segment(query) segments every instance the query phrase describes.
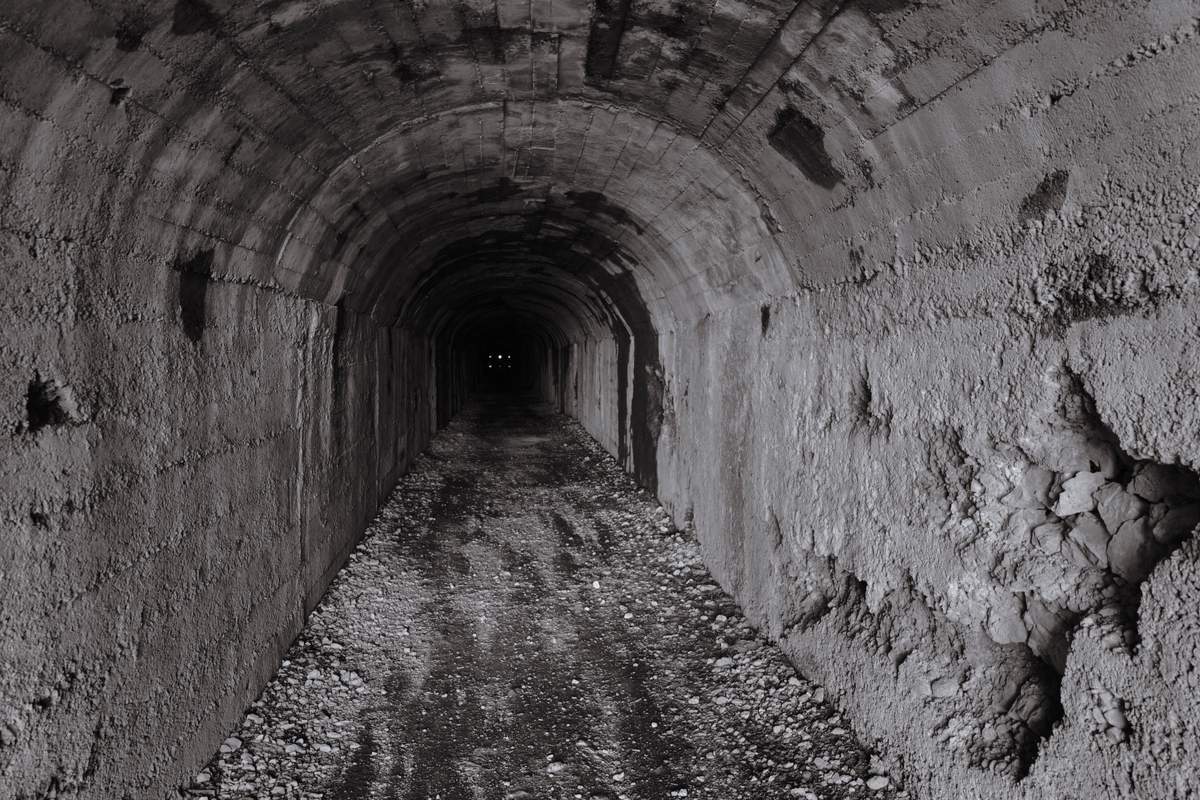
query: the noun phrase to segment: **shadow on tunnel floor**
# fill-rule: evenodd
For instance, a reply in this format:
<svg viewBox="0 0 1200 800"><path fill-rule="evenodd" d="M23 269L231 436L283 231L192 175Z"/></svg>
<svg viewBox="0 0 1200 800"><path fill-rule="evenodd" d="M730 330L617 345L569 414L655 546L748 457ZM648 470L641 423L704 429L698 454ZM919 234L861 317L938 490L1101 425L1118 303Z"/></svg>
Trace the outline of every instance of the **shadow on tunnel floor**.
<svg viewBox="0 0 1200 800"><path fill-rule="evenodd" d="M895 791L819 688L799 677L780 652L756 633L702 565L698 545L574 423L529 394L483 393L475 396L403 481L312 617L276 677L189 793L227 798L268 796L426 800L553 798L842 798L895 796Z"/></svg>

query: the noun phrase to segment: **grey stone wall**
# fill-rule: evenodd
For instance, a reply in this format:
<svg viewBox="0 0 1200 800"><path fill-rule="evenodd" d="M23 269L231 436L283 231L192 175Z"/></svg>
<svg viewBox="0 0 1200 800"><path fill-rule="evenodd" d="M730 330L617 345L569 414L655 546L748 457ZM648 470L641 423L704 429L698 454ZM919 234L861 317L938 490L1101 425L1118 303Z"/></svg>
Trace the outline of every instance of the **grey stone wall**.
<svg viewBox="0 0 1200 800"><path fill-rule="evenodd" d="M1195 432L1197 369L1195 145L1189 130L1195 107L1170 88L1197 68L1196 22L1159 3L1150 15L1109 5L1069 24L1070 32L1018 48L983 64L934 110L918 109L871 141L873 152L905 152L904 167L879 165L853 195L836 184L820 216L825 242L808 235L803 265L815 271L844 256L857 272L847 282L817 277L798 294L679 327L666 349L671 435L660 442L661 487L679 521L694 519L714 570L806 670L831 687L915 789L934 797L1185 797L1196 792L1197 708L1191 671L1197 565L1192 529L1200 519ZM831 154L830 168L850 176L852 164Z"/></svg>

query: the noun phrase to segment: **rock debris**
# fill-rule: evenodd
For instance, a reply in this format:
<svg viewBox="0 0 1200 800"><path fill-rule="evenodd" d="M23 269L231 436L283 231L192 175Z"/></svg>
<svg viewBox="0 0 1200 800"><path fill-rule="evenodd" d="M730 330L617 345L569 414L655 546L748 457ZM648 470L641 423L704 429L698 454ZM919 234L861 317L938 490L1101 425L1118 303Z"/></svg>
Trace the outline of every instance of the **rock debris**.
<svg viewBox="0 0 1200 800"><path fill-rule="evenodd" d="M704 568L695 536L672 525L668 516L577 424L544 409L493 405L471 407L437 438L379 514L270 682L206 768L182 791L183 797L338 799L377 797L632 800L636 798L905 798L855 736L841 713L749 624Z"/></svg>

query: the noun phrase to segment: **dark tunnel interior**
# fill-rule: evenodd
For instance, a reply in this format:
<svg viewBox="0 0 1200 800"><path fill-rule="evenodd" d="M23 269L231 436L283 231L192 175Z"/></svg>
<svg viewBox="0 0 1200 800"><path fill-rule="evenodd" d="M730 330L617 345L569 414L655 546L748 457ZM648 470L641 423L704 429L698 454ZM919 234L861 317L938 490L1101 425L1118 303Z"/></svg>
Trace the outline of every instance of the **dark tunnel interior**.
<svg viewBox="0 0 1200 800"><path fill-rule="evenodd" d="M456 192L438 193L443 208L429 211L430 221L412 220L422 236L420 247L430 248L430 239L446 242L429 256L430 266L405 287L395 324L425 333L432 341L437 388L437 425L444 426L476 391L525 392L568 414L582 407L604 419L618 457L648 489L657 483L656 444L662 402L657 331L643 291L653 285L653 272L643 258L670 259L665 243L643 257L637 250L647 243L621 244L621 236L633 229L640 239L654 240L631 211L612 203L601 193L568 191L561 194L536 185L526 186L502 178L493 186L475 192L465 200ZM388 257L404 262L409 255L396 248ZM478 180L476 175L463 175L457 181Z"/></svg>

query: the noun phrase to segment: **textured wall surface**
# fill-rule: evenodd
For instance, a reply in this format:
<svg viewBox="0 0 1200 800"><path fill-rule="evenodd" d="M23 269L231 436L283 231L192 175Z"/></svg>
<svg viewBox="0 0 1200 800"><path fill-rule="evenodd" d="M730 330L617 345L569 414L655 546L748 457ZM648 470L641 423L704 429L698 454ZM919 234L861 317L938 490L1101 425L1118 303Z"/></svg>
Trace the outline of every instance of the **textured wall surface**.
<svg viewBox="0 0 1200 800"><path fill-rule="evenodd" d="M484 380L481 342L517 340L538 366L520 377L579 420L704 541L709 566L806 671L828 686L911 789L925 797L1185 797L1199 792L1200 555L1191 533L1200 519L1197 272L1200 19L1191 0L943 0L619 0L237 2L233 0L10 0L0 4L0 381L0 584L0 797L158 797L191 773L262 684L383 495L432 434Z"/></svg>

